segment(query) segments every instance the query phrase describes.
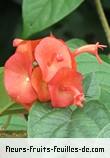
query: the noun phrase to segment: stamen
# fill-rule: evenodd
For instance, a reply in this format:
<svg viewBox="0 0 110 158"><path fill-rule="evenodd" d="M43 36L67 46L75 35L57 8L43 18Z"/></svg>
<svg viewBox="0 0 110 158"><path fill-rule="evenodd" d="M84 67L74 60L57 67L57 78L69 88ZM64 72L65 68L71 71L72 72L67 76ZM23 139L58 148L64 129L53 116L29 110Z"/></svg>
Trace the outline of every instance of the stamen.
<svg viewBox="0 0 110 158"><path fill-rule="evenodd" d="M37 62L38 61L34 61L32 64L33 67L35 67L39 66Z"/></svg>
<svg viewBox="0 0 110 158"><path fill-rule="evenodd" d="M102 49L102 50L108 46L104 45L100 45L98 41L96 44L89 44L81 47L77 49L73 52L74 56L75 57L83 53L87 53L87 52L92 54L96 56L97 59L100 64L102 63L102 59L100 57L98 53L98 48Z"/></svg>

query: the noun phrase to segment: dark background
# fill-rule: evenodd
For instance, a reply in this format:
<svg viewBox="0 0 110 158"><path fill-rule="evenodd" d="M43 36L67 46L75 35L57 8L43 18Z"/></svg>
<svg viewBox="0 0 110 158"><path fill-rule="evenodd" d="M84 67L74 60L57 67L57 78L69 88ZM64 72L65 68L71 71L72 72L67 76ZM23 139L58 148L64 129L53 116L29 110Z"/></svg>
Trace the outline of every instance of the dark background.
<svg viewBox="0 0 110 158"><path fill-rule="evenodd" d="M64 19L53 26L37 34L33 37L29 37L32 39L36 38L34 37L39 37L47 35L51 32L58 37L63 39L66 40L73 38L80 38L85 40L89 43L91 43L99 41L102 43L107 44L107 43L104 32L97 14L93 1L89 0L85 0L85 1L77 10L66 17ZM0 0L0 54L1 52L0 61L0 66L3 66L7 58L13 53L14 53L14 50L12 46L12 42L14 38L19 37L22 31L22 0ZM105 13L110 24L110 0L102 0ZM104 53L109 53L109 46Z"/></svg>

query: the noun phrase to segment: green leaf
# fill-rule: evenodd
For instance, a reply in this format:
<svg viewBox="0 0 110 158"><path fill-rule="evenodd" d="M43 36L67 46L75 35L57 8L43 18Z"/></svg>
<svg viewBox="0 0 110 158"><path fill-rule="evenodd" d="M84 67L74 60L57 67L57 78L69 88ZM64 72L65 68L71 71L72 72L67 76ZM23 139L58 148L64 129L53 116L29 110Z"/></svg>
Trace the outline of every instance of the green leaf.
<svg viewBox="0 0 110 158"><path fill-rule="evenodd" d="M110 64L110 56L109 55L101 54L101 58L106 62Z"/></svg>
<svg viewBox="0 0 110 158"><path fill-rule="evenodd" d="M12 100L8 95L5 89L4 84L4 79L3 81L4 77L3 67L1 67L0 70L0 115L10 114L21 113L26 113L27 111L22 107L24 106L19 105L21 104L16 103L13 101Z"/></svg>
<svg viewBox="0 0 110 158"><path fill-rule="evenodd" d="M100 99L99 99L102 104L103 102L103 104L106 108L109 113L110 113L110 92L105 88L107 87L103 87L101 90L101 92ZM110 138L110 123L106 125L100 132L97 137L102 138Z"/></svg>
<svg viewBox="0 0 110 158"><path fill-rule="evenodd" d="M74 111L73 112L70 108L58 109L53 108L48 105L44 103L36 103L32 108L29 115L28 130L28 135L29 137L44 138L57 138L64 137L68 138L79 137L85 138L83 137L97 137L104 128L107 127L110 122L110 114L107 110L105 106L97 101L93 100L88 102L87 102L84 107L83 109L78 108Z"/></svg>
<svg viewBox="0 0 110 158"><path fill-rule="evenodd" d="M17 115L12 115L9 123L8 121L8 117L10 116L6 115L8 116L1 116L0 119L0 129L7 127L6 128L5 130L26 130L27 128L27 123L23 115L19 115L15 114Z"/></svg>
<svg viewBox="0 0 110 158"><path fill-rule="evenodd" d="M98 136L98 138L110 138L110 123L106 125L100 132Z"/></svg>
<svg viewBox="0 0 110 158"><path fill-rule="evenodd" d="M24 37L27 37L36 33L52 25L60 20L76 9L84 0L58 0L60 1L52 0L24 0L23 3L23 17L24 29L23 33Z"/></svg>
<svg viewBox="0 0 110 158"><path fill-rule="evenodd" d="M96 59L92 55L86 54L81 54L83 55L79 56L77 62L78 60L78 68L81 73L85 75L88 73L95 72L96 76L97 79L100 85L101 86L105 86L106 84L106 88L107 86L109 91L110 89L110 65L104 62L102 63L104 64L101 64L97 63Z"/></svg>
<svg viewBox="0 0 110 158"><path fill-rule="evenodd" d="M2 116L6 115L11 114L11 115L16 113L17 114L27 114L28 112L23 106L17 103L15 103L13 104L3 112L2 111L2 115L1 113L0 116Z"/></svg>
<svg viewBox="0 0 110 158"><path fill-rule="evenodd" d="M91 73L89 74L85 77L83 86L84 90L85 98L86 96L86 101L92 100L95 99L93 100L98 100L100 98L101 92L101 88L96 77L95 73Z"/></svg>
<svg viewBox="0 0 110 158"><path fill-rule="evenodd" d="M109 112L110 112L110 100L109 102L110 98L110 91L106 90L108 89L102 88L101 89L101 93L99 101L104 104L104 105Z"/></svg>
<svg viewBox="0 0 110 158"><path fill-rule="evenodd" d="M8 108L14 104L14 103L8 95L6 91L4 86L3 75L4 75L3 72L3 68L0 68L0 115L2 113Z"/></svg>
<svg viewBox="0 0 110 158"><path fill-rule="evenodd" d="M73 50L79 47L87 44L84 40L75 38L74 39L70 39L70 40L66 42L68 46L71 50Z"/></svg>

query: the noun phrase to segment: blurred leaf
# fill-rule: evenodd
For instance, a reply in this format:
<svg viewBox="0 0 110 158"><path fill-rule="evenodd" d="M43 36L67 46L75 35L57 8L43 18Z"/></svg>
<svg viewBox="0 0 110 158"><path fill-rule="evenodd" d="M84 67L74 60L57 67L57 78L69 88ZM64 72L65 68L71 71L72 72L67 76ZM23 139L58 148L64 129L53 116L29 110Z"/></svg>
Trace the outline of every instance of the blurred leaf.
<svg viewBox="0 0 110 158"><path fill-rule="evenodd" d="M13 101L12 100L8 95L5 89L4 84L4 79L3 81L4 76L3 67L1 67L0 70L0 115L2 115L10 113L10 114L17 113L26 113L27 112L23 107L23 106L19 105L21 104L16 103Z"/></svg>
<svg viewBox="0 0 110 158"><path fill-rule="evenodd" d="M74 39L70 39L67 43L67 46L68 44L69 48L73 48L71 49L73 50L79 47L87 44L84 40L80 39L76 39L78 38Z"/></svg>
<svg viewBox="0 0 110 158"><path fill-rule="evenodd" d="M38 0L40 1L32 0L24 0L23 3L23 15L24 29L23 36L26 37L27 37L36 33L37 32L39 32L44 29L52 25L60 20L76 9L84 0L59 0L58 2L55 0Z"/></svg>
<svg viewBox="0 0 110 158"><path fill-rule="evenodd" d="M12 117L9 123L10 124L5 126L7 126L5 130L26 130L27 128L27 123L23 115L19 115L15 114L17 115L12 115ZM6 123L9 116L8 115L6 116L1 116L0 119L0 129L4 128L5 124Z"/></svg>
<svg viewBox="0 0 110 158"><path fill-rule="evenodd" d="M110 0L103 0L101 1L103 5L103 7L104 7L108 9L110 9Z"/></svg>
<svg viewBox="0 0 110 158"><path fill-rule="evenodd" d="M67 40L69 40L71 38L75 37L84 39L90 43L97 43L95 42L99 41L104 44L108 43L107 42L104 31L103 30L101 25L97 14L96 13L95 7L93 1L92 1L88 0L90 1L85 1L85 3L82 3L84 4L80 6L80 9L78 9L74 12L73 12L69 15L66 17L61 21L55 25L54 25L52 30L58 37L62 37ZM91 10L93 11L90 11ZM90 20L91 19L93 20Z"/></svg>
<svg viewBox="0 0 110 158"><path fill-rule="evenodd" d="M108 55L101 54L101 58L106 62L110 64L110 56Z"/></svg>
<svg viewBox="0 0 110 158"><path fill-rule="evenodd" d="M4 111L8 108L14 104L14 103L10 97L8 95L6 91L4 86L3 75L4 75L3 72L3 68L0 68L0 114L4 112L2 111Z"/></svg>

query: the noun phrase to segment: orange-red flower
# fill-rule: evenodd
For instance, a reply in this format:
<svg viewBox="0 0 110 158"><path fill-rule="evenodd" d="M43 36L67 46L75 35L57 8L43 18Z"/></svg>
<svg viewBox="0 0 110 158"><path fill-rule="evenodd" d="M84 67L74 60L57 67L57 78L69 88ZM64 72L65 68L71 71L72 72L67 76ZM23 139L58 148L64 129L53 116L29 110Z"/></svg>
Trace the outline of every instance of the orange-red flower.
<svg viewBox="0 0 110 158"><path fill-rule="evenodd" d="M11 98L17 102L22 104L23 105L28 109L37 98L37 95L35 91L32 86L31 81L31 75L33 70L33 66L32 64L34 60L34 51L35 47L39 42L39 40L31 41L32 40L27 41L19 39L15 39L13 42L13 45L17 47L15 54L10 57L7 61L5 65L5 70L4 81L6 89L8 93L11 97Z"/></svg>
<svg viewBox="0 0 110 158"><path fill-rule="evenodd" d="M17 102L22 104L25 108L30 108L33 102L38 99L42 102L51 101L53 107L66 107L72 104L82 107L83 106L84 96L82 83L83 77L77 70L76 56L84 52L88 52L96 56L96 57L100 64L102 62L98 54L98 48L104 49L105 45L99 45L99 43L87 45L81 47L76 49L72 52L67 46L65 42L52 36L46 37L42 39L36 40L29 40L15 39L12 46L17 47L14 55L9 58L5 65L5 72L4 81L6 89L11 98Z"/></svg>
<svg viewBox="0 0 110 158"><path fill-rule="evenodd" d="M38 46L36 47L35 52L35 56L36 60L38 63L42 71L43 79L47 82L49 81L54 77L58 70L59 70L64 67L72 68L72 63L70 55L70 51L66 44L60 40L55 38L56 37L47 37L43 39L42 39Z"/></svg>

